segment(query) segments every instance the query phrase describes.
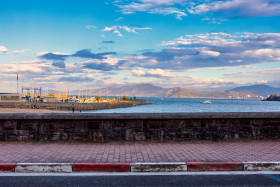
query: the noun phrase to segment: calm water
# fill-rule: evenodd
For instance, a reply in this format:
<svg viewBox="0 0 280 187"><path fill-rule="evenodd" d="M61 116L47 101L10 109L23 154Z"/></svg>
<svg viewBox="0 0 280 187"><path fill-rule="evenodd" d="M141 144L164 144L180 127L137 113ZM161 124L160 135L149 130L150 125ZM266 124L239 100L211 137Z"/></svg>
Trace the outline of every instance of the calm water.
<svg viewBox="0 0 280 187"><path fill-rule="evenodd" d="M275 101L273 102L257 100L241 100L219 99L211 99L212 104L201 104L200 101L207 99L193 98L166 98L162 101L158 98L143 98L150 102L154 102L154 104L131 107L127 108L107 109L95 111L90 111L96 113L169 113L192 112L280 112L280 102ZM142 97L138 99L143 99Z"/></svg>

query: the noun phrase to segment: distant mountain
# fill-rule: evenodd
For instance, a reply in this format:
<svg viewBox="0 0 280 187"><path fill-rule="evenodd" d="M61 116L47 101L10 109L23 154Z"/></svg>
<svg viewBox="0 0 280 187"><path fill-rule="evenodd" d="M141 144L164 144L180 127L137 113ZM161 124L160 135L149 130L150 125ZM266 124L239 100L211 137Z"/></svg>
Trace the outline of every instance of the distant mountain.
<svg viewBox="0 0 280 187"><path fill-rule="evenodd" d="M100 96L98 95L104 96L108 95L109 96L119 96L124 95L132 97L134 96L143 97L164 97L168 89L152 85L153 84L133 84L135 85L121 86L116 86L107 88L95 89L90 89L86 91L82 91L84 92L77 90L73 91L72 94L76 94L86 95L86 92L90 92L91 95Z"/></svg>
<svg viewBox="0 0 280 187"><path fill-rule="evenodd" d="M276 88L266 85L262 84L258 84L258 85L245 86L239 87L229 90L226 91L231 92L250 92L256 95L260 95L265 96L269 95L274 94L280 95L280 88Z"/></svg>
<svg viewBox="0 0 280 187"><path fill-rule="evenodd" d="M131 97L170 97L193 98L250 98L259 98L260 96L267 97L267 95L275 94L280 95L280 88L274 88L267 85L256 85L237 87L236 88L224 91L201 91L183 88L179 87L169 88L164 88L147 83L143 84L137 84L125 86L116 86L105 88L97 89L77 90L72 90L71 93L73 95L81 95L104 96L123 96L125 95ZM56 90L48 90L48 93L56 93Z"/></svg>

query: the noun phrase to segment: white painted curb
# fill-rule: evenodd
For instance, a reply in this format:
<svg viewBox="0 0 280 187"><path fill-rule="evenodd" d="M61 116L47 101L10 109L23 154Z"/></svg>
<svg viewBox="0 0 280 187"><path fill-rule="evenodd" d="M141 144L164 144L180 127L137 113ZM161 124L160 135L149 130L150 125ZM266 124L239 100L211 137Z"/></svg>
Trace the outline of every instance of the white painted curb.
<svg viewBox="0 0 280 187"><path fill-rule="evenodd" d="M15 167L15 172L22 173L48 173L52 172L57 173L71 173L72 171L72 164L70 163L17 163Z"/></svg>
<svg viewBox="0 0 280 187"><path fill-rule="evenodd" d="M187 163L185 162L163 162L161 163L132 163L130 164L131 170L131 172L186 172L187 170Z"/></svg>
<svg viewBox="0 0 280 187"><path fill-rule="evenodd" d="M243 162L244 166L244 171L280 171L280 162Z"/></svg>

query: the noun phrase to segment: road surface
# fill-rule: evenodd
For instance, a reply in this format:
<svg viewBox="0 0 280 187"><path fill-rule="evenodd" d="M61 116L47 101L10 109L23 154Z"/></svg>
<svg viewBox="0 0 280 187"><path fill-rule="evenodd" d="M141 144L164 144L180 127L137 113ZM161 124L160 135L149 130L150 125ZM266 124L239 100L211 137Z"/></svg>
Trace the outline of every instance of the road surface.
<svg viewBox="0 0 280 187"><path fill-rule="evenodd" d="M59 187L66 186L280 186L280 172L195 172L191 173L186 173L85 173L57 174L53 173L49 174L30 174L26 173L22 174L18 173L0 173L0 186L38 186L42 187L49 186L55 186Z"/></svg>

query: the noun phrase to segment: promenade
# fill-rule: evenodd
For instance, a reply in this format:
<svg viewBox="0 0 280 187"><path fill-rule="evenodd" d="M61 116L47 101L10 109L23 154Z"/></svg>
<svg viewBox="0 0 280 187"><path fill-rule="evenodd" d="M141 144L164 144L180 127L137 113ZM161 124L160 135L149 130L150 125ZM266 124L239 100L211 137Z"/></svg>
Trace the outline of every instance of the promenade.
<svg viewBox="0 0 280 187"><path fill-rule="evenodd" d="M32 143L0 142L0 163L67 163L80 162L103 163L119 163L142 162L222 162L226 161L255 162L263 162L280 161L280 141L252 141L240 142L195 142L173 143L88 143Z"/></svg>

